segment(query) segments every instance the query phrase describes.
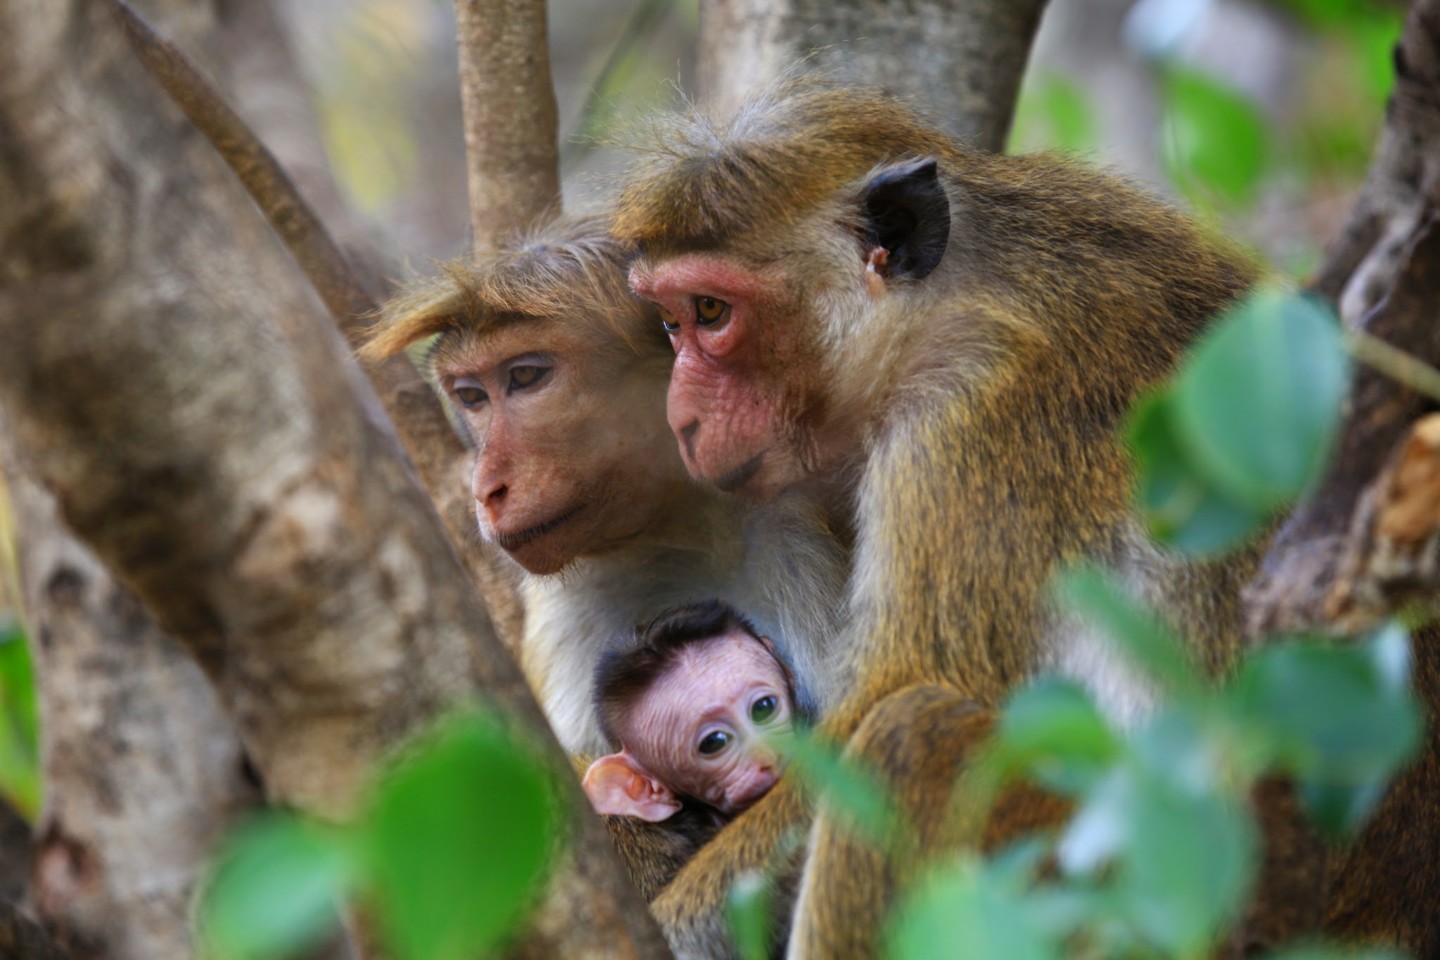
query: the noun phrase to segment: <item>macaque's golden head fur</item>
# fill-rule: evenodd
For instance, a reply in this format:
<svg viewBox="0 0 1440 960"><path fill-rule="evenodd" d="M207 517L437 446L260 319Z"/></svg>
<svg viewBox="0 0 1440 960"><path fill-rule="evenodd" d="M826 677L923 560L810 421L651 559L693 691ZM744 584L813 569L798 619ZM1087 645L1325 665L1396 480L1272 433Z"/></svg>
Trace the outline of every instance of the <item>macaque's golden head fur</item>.
<svg viewBox="0 0 1440 960"><path fill-rule="evenodd" d="M427 337L457 332L481 337L517 323L551 320L595 325L597 349L625 347L642 354L669 354L653 307L629 292L624 273L630 247L610 234L608 218L601 216L562 217L536 228L513 243L478 259L464 258L442 264L438 275L415 282L384 306L370 339L359 353L364 361L379 361Z"/></svg>
<svg viewBox="0 0 1440 960"><path fill-rule="evenodd" d="M652 253L734 246L765 228L791 224L832 199L879 164L901 159L960 154L962 149L900 102L877 91L842 87L808 78L782 84L746 104L730 122L720 124L698 112L657 119L650 143L640 144L641 154L621 195L613 228L616 235Z"/></svg>

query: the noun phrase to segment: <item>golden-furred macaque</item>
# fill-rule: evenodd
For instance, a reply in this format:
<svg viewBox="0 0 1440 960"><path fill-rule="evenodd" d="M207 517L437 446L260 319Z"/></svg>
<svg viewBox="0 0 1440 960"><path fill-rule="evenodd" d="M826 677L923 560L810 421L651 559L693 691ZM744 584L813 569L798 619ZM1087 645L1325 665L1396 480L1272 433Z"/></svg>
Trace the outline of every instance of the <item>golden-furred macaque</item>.
<svg viewBox="0 0 1440 960"><path fill-rule="evenodd" d="M638 631L635 647L611 652L599 663L594 694L602 730L619 751L594 760L584 778L584 787L597 812L663 822L680 811L685 802L700 804L726 822L766 794L779 778L780 764L773 739L791 730L795 715L792 679L771 642L730 606L714 599L667 611Z"/></svg>
<svg viewBox="0 0 1440 960"><path fill-rule="evenodd" d="M889 97L804 80L776 89L720 127L701 117L675 118L637 166L617 205L615 232L642 251L631 271L632 288L656 304L676 352L667 415L692 476L760 503L818 483L847 492L856 530L855 569L844 627L831 648L847 685L820 718L820 729L865 756L911 758L882 766L901 804L918 811L950 785L1007 692L1041 670L1060 670L1087 685L1113 717L1132 719L1152 706L1153 693L1116 664L1094 632L1052 605L1048 588L1056 571L1083 560L1105 565L1172 619L1204 665L1224 671L1242 642L1239 591L1253 567L1255 553L1194 565L1154 547L1134 511L1132 461L1116 429L1139 394L1164 379L1214 315L1257 281L1257 266L1176 211L1112 177L1057 158L993 156L954 142ZM788 777L704 848L652 905L679 955L728 956L722 901L739 872L764 866L783 837L812 819L810 802ZM788 951L805 958L874 956L885 913L913 865L860 859L823 817L813 831ZM1329 916L1335 928L1387 934L1422 952L1440 948L1437 912L1377 930L1355 916L1374 908L1354 901ZM1027 825L1056 813L1039 794L1021 792L1002 803L996 821ZM1436 869L1412 880L1440 897ZM921 737L944 750L908 749ZM1264 879L1257 903L1272 902ZM1395 829L1375 840L1397 844Z"/></svg>

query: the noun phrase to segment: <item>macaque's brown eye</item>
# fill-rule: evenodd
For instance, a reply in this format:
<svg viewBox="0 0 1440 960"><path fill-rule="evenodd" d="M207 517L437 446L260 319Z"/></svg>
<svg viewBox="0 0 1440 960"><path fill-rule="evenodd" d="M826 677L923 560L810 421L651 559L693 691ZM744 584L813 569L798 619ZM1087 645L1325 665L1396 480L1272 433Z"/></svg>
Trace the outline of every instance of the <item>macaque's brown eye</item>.
<svg viewBox="0 0 1440 960"><path fill-rule="evenodd" d="M715 730L703 737L698 746L699 753L706 756L713 756L724 750L731 741L732 737L727 731Z"/></svg>
<svg viewBox="0 0 1440 960"><path fill-rule="evenodd" d="M679 330L680 325L669 312L662 309L659 311L663 328L668 333L674 333Z"/></svg>
<svg viewBox="0 0 1440 960"><path fill-rule="evenodd" d="M521 365L510 368L508 389L512 391L532 386L540 382L549 371L550 367L535 365Z"/></svg>
<svg viewBox="0 0 1440 960"><path fill-rule="evenodd" d="M698 297L695 302L697 317L697 323L702 326L712 325L724 318L728 311L730 304L713 297Z"/></svg>
<svg viewBox="0 0 1440 960"><path fill-rule="evenodd" d="M461 386L455 388L452 392L458 403L465 409L471 409L486 401L488 398L484 390L474 386Z"/></svg>
<svg viewBox="0 0 1440 960"><path fill-rule="evenodd" d="M762 724L773 718L777 711L779 705L777 696L768 695L757 700L750 708L751 720L758 724Z"/></svg>

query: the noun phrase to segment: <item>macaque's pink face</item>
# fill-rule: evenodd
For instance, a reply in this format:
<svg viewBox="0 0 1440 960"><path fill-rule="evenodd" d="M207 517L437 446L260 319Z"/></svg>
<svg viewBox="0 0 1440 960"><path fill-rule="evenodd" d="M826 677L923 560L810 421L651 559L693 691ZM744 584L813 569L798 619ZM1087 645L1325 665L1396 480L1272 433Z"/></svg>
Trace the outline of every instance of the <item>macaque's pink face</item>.
<svg viewBox="0 0 1440 960"><path fill-rule="evenodd" d="M646 771L678 793L703 801L729 817L739 813L767 793L779 777L779 763L770 739L792 728L793 710L786 676L770 650L756 638L737 630L685 649L673 669L661 676L635 705L630 717L617 734Z"/></svg>
<svg viewBox="0 0 1440 960"><path fill-rule="evenodd" d="M666 368L621 351L600 349L584 325L537 321L517 323L484 337L455 338L438 351L434 363L442 388L450 396L478 445L471 480L481 534L534 574L553 574L577 557L598 555L630 541L665 519L686 480L664 417Z"/></svg>
<svg viewBox="0 0 1440 960"><path fill-rule="evenodd" d="M720 255L692 254L654 264L641 261L631 269L631 287L658 306L677 356L669 384L667 416L692 477L760 502L830 466L832 438L817 431L823 420L824 397L812 332L807 334L809 313L798 300L793 279L777 272L760 272Z"/></svg>

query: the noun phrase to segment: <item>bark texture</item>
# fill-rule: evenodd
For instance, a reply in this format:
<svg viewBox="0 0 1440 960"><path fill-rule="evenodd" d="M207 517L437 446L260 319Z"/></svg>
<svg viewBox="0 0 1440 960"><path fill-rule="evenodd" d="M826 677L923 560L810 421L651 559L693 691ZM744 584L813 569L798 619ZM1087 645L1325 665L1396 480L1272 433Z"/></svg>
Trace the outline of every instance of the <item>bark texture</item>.
<svg viewBox="0 0 1440 960"><path fill-rule="evenodd" d="M1416 419L1437 405L1436 399L1367 366L1360 366L1353 389L1351 409L1328 474L1318 490L1291 515L1277 535L1247 596L1252 631L1323 629L1357 630L1377 621L1416 597L1434 597L1440 583L1434 572L1437 525L1426 531L1415 526L1422 516L1406 512L1404 538L1412 555L1399 570L1384 553L1393 547L1398 504L1407 488L1413 500L1416 466L1430 440L1410 433ZM1313 283L1315 291L1337 302L1344 322L1432 366L1440 363L1440 329L1435 310L1440 298L1440 92L1440 0L1418 0L1411 6L1395 58L1397 77L1385 125L1369 175L1346 226Z"/></svg>
<svg viewBox="0 0 1440 960"><path fill-rule="evenodd" d="M156 32L125 0L110 0L128 40L150 72L232 169L315 289L353 349L360 347L379 305L375 294L385 286L376 273L358 271L289 175L289 165L308 172L318 194L341 211L332 179L318 175L316 157L304 162L305 147L320 148L318 134L302 121L313 118L307 113L282 127L292 143L290 164L283 164L184 52ZM437 397L406 356L398 355L366 370L420 477L445 522L451 538L486 601L493 626L513 653L523 632L523 607L518 594L520 570L497 548L478 538L466 477L471 457L451 426ZM261 3L242 18L236 40L279 41L272 18L260 15ZM279 56L252 57L273 68L261 91L273 89L281 76L294 79L290 101L308 101L295 69L280 69ZM360 253L362 263L375 262L374 253ZM268 102L262 96L252 115ZM256 72L241 71L242 81Z"/></svg>
<svg viewBox="0 0 1440 960"><path fill-rule="evenodd" d="M377 402L288 260L202 139L164 104L132 59L107 11L83 1L8 0L0 5L0 122L8 147L0 156L0 275L6 282L0 297L0 396L18 453L56 497L61 514L202 663L239 730L270 797L326 818L346 815L371 764L420 724L479 690L536 730L544 723L513 661L494 643L483 657L472 653L472 640L486 634L486 619L424 493L415 484ZM578 785L569 790L588 894L554 956L651 956L664 949L641 901L630 891L599 820L585 812Z"/></svg>
<svg viewBox="0 0 1440 960"><path fill-rule="evenodd" d="M525 226L547 211L560 209L557 106L551 78L545 0L455 0L458 35L473 248L478 252L491 249L508 234Z"/></svg>
<svg viewBox="0 0 1440 960"><path fill-rule="evenodd" d="M717 116L731 117L747 96L793 69L824 71L844 81L881 87L929 115L952 136L993 152L1003 149L1032 41L1046 0L701 0L696 86L701 99Z"/></svg>
<svg viewBox="0 0 1440 960"><path fill-rule="evenodd" d="M214 848L236 814L259 801L258 786L246 776L238 735L193 659L155 624L138 600L112 577L92 553L64 530L52 499L9 458L6 466L23 554L22 578L24 603L40 687L46 802L40 823L30 896L37 912L78 955L163 960L193 956L194 947L187 919L193 891Z"/></svg>
<svg viewBox="0 0 1440 960"><path fill-rule="evenodd" d="M32 919L24 915L12 904L0 901L0 960L76 960L72 954L62 948Z"/></svg>
<svg viewBox="0 0 1440 960"><path fill-rule="evenodd" d="M0 800L0 902L19 903L25 896L28 885L29 866L32 858L33 836L31 827L18 813L2 800Z"/></svg>

